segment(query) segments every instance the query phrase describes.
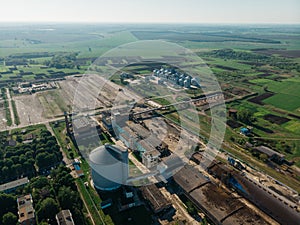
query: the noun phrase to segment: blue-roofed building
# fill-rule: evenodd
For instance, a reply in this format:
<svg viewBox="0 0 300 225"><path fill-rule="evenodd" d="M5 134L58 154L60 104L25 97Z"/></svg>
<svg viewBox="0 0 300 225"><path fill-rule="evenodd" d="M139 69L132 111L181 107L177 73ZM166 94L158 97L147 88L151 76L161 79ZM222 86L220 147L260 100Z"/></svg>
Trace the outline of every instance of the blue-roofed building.
<svg viewBox="0 0 300 225"><path fill-rule="evenodd" d="M250 130L247 128L244 127L240 129L240 133L247 136L248 135L250 134Z"/></svg>

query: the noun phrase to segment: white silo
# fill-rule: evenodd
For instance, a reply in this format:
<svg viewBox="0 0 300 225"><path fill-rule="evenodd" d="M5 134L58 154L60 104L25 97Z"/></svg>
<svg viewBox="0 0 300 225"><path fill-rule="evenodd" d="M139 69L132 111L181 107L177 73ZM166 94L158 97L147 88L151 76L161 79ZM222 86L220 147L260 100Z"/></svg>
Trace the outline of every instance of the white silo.
<svg viewBox="0 0 300 225"><path fill-rule="evenodd" d="M197 76L197 78L192 78L191 80L191 84L197 87L200 87L200 80Z"/></svg>
<svg viewBox="0 0 300 225"><path fill-rule="evenodd" d="M188 79L184 80L184 87L186 88L190 88L191 83L190 80L191 79Z"/></svg>
<svg viewBox="0 0 300 225"><path fill-rule="evenodd" d="M89 156L89 162L91 169L92 174L92 178L95 188L102 191L109 191L114 190L118 188L123 184L125 184L128 177L129 170L128 165L128 153L127 149L114 145L109 145L107 144L97 148L92 151Z"/></svg>
<svg viewBox="0 0 300 225"><path fill-rule="evenodd" d="M180 78L179 81L178 81L180 86L184 86L184 79L182 78Z"/></svg>

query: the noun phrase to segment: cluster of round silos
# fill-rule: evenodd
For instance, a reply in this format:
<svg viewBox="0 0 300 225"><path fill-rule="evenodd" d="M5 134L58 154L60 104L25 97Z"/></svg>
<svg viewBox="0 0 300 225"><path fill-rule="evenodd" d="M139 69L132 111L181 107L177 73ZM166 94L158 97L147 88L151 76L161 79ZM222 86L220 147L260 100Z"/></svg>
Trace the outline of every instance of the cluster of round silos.
<svg viewBox="0 0 300 225"><path fill-rule="evenodd" d="M186 88L190 88L191 86L191 82L192 78L190 76L183 74L182 73L179 77L178 82L177 84L181 86Z"/></svg>
<svg viewBox="0 0 300 225"><path fill-rule="evenodd" d="M164 78L175 84L176 84L182 87L189 88L191 87L191 85L198 87L200 87L200 83L199 79L195 78L192 78L191 76L181 73L176 72L175 69L166 69L163 68L159 69L154 69L153 72L153 76Z"/></svg>
<svg viewBox="0 0 300 225"><path fill-rule="evenodd" d="M95 188L102 191L110 191L114 190L118 188L123 184L125 184L128 178L129 171L128 162L128 150L115 145L110 145L106 144L95 149L90 153L89 158L89 163L91 170L92 180Z"/></svg>

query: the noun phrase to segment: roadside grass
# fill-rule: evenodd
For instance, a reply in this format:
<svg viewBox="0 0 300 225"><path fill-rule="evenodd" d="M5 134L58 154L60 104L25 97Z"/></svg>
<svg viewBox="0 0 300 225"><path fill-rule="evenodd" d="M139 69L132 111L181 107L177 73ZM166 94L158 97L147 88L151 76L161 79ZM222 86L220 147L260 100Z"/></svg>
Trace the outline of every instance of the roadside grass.
<svg viewBox="0 0 300 225"><path fill-rule="evenodd" d="M37 124L39 125L34 125L28 126L25 128L17 128L12 130L11 133L13 136L22 135L22 137L24 137L28 135L28 134L32 134L38 136L39 136L42 131L46 131L47 129L45 125L43 124ZM26 131L24 135L22 133L23 130Z"/></svg>
<svg viewBox="0 0 300 225"><path fill-rule="evenodd" d="M80 179L76 179L75 181L79 190L79 191L82 195L90 213L96 225L97 224L101 225L103 224L98 214L97 209L96 210L93 204L94 203L93 200L89 194L85 186L83 181Z"/></svg>
<svg viewBox="0 0 300 225"><path fill-rule="evenodd" d="M65 153L69 159L72 159L71 154L72 153L74 157L75 158L79 156L79 155L73 143L70 139L66 134L65 123L65 121L61 120L63 121L59 121L50 123L50 125L52 128L58 141L63 149Z"/></svg>
<svg viewBox="0 0 300 225"><path fill-rule="evenodd" d="M95 223L98 224L103 224L100 218L99 217L99 213L106 225L112 225L113 223L109 215L105 215L103 211L101 210L100 205L102 201L99 195L95 189L91 186L90 181L90 168L87 162L84 158L81 158L81 168L83 171L85 175L82 177L75 180L77 181L80 186L82 190L82 192L81 192L86 200L89 200L89 209L94 211L93 215L94 213L93 219L96 216L101 223ZM88 188L83 184L88 181Z"/></svg>
<svg viewBox="0 0 300 225"><path fill-rule="evenodd" d="M19 125L20 124L20 120L16 106L15 101L13 100L11 100L12 107L14 115L14 120L16 125Z"/></svg>
<svg viewBox="0 0 300 225"><path fill-rule="evenodd" d="M3 88L1 90L1 95L3 100L3 104L5 111L5 117L7 126L11 126L12 124L12 120L11 113L9 107L9 103L7 97L6 90L7 89Z"/></svg>

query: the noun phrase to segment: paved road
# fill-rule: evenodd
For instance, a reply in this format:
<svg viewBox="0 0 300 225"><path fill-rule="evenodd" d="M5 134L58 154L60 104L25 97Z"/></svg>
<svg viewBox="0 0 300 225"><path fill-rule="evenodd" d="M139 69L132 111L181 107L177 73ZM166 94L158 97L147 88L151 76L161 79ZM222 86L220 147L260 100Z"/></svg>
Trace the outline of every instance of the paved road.
<svg viewBox="0 0 300 225"><path fill-rule="evenodd" d="M60 116L50 119L46 119L40 122L28 124L21 124L17 126L16 125L2 129L0 129L0 133L1 131L12 130L18 128L24 128L33 125L46 124L52 122L58 121L60 120L64 120L64 116ZM111 110L111 108L103 108L105 109L91 110L85 112L81 112L76 115L76 117L83 116L92 115L92 116L97 113L99 113L105 111ZM114 107L115 110L119 109L126 108L129 106L127 105L119 105Z"/></svg>

